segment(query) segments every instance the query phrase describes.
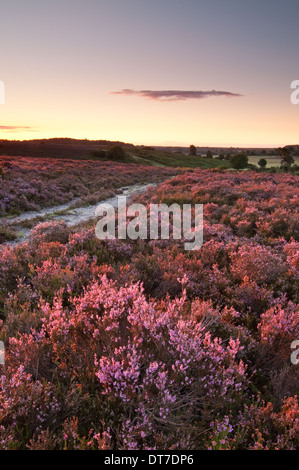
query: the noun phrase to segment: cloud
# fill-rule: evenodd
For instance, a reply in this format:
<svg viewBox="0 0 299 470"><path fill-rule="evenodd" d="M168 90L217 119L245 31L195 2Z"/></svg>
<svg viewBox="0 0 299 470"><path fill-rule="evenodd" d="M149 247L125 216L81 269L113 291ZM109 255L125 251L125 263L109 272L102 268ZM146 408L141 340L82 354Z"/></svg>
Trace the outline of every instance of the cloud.
<svg viewBox="0 0 299 470"><path fill-rule="evenodd" d="M226 91L218 91L214 90L208 91L196 91L174 90L140 90L124 89L120 91L111 92L112 94L129 95L137 95L145 98L154 100L159 101L179 101L191 99L205 99L211 97L218 97L222 96L230 98L238 97L242 97L243 95Z"/></svg>
<svg viewBox="0 0 299 470"><path fill-rule="evenodd" d="M8 126L0 125L0 130L7 131L11 131L15 132L22 131L35 131L36 129L36 128L28 126Z"/></svg>

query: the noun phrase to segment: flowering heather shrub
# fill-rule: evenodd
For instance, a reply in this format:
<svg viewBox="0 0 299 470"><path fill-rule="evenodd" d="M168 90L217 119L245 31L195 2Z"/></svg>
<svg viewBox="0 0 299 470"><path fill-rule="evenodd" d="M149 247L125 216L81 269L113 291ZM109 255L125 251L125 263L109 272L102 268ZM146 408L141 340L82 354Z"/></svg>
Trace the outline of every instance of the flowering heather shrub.
<svg viewBox="0 0 299 470"><path fill-rule="evenodd" d="M299 306L289 302L284 309L283 305L278 305L267 310L261 317L261 322L259 326L262 341L268 344L273 352L284 358L289 356L290 347L293 340L299 338Z"/></svg>
<svg viewBox="0 0 299 470"><path fill-rule="evenodd" d="M46 243L53 242L59 242L63 244L67 243L69 238L70 230L67 226L65 222L61 221L53 221L41 223L31 230L30 235L32 245L36 245L38 247L41 243L48 242Z"/></svg>
<svg viewBox="0 0 299 470"><path fill-rule="evenodd" d="M85 203L96 203L115 194L119 187L148 182L160 181L179 172L175 169L150 167L134 164L128 164L114 163L109 161L103 162L98 161L51 159L32 159L25 157L6 157L0 156L0 166L5 165L5 178L0 179L0 216L28 211L65 203L79 197Z"/></svg>
<svg viewBox="0 0 299 470"><path fill-rule="evenodd" d="M11 248L7 246L2 249L0 256L1 260L0 265L0 301L16 288L17 284L17 278L23 274L24 270L21 259L16 251Z"/></svg>
<svg viewBox="0 0 299 470"><path fill-rule="evenodd" d="M43 422L51 420L56 421L55 417L60 409L59 404L55 398L52 385L41 382L35 379L29 374L25 373L24 366L20 365L17 370L12 370L8 367L5 374L1 376L1 388L0 399L1 439L2 443L6 441L11 442L11 430L7 437L6 427L15 428L15 433L20 435L20 438L26 438L26 429L35 429L37 432L43 428Z"/></svg>
<svg viewBox="0 0 299 470"><path fill-rule="evenodd" d="M231 257L231 271L234 279L241 281L247 276L251 280L261 285L265 284L270 285L274 283L276 279L279 280L286 270L282 258L273 253L272 254L270 248L259 245L254 246L253 244L246 245L244 244L238 249L233 249L230 255Z"/></svg>
<svg viewBox="0 0 299 470"><path fill-rule="evenodd" d="M151 241L97 240L93 229L70 230L61 222L45 222L32 231L28 242L12 247L4 246L0 251L0 340L5 342L5 365L0 367L0 449L298 449L299 421L299 366L290 363L292 340L299 339L298 282L299 277L298 202L298 177L285 174L195 170L175 177L139 196L138 203L204 203L204 242L200 251L186 252L182 241L155 240ZM52 161L36 170L53 182L67 171L82 174L70 161L51 178ZM32 166L21 161L19 172L32 177ZM112 180L115 163L105 168ZM128 165L129 180L135 178ZM111 188L107 172L107 187Z"/></svg>
<svg viewBox="0 0 299 470"><path fill-rule="evenodd" d="M286 259L291 271L291 272L296 279L297 281L299 278L299 242L296 242L292 240L289 244L285 244L284 247L284 253L285 253L287 257Z"/></svg>
<svg viewBox="0 0 299 470"><path fill-rule="evenodd" d="M299 442L299 408L298 397L294 396L285 399L280 411L274 411L272 403L266 403L259 399L249 406L245 405L244 410L240 411L237 420L231 425L232 417L226 416L222 421L211 422L212 431L210 435L211 445L210 449L217 449L228 450L244 448L251 450L298 450Z"/></svg>
<svg viewBox="0 0 299 470"><path fill-rule="evenodd" d="M247 387L246 367L238 355L243 350L239 340L230 338L228 343L223 343L220 337L212 337L205 323L197 320L194 314L201 306L196 305L192 315L184 292L180 299L159 302L147 301L139 284L119 288L104 276L100 281L90 285L81 296L71 299L69 308L63 307L62 295L56 298L52 306L43 302L40 307L42 312L39 326L8 340L6 367L1 379L0 403L3 408L1 443L2 448L12 448L16 445L28 444L28 439L37 439L41 431L46 432L64 426L64 417L84 406L87 414L79 419L87 421L86 425L91 425L91 419L98 419L98 424L105 421L118 448L154 448L156 444L153 434L158 433L159 439L166 447L176 445L171 433L177 426L181 426L181 435L187 439L190 428L196 430L202 413L207 417L212 413L213 407L230 406L240 399L242 391ZM25 396L20 402L17 398L19 393ZM2 333L8 330L4 323ZM100 403L96 412L94 406Z"/></svg>

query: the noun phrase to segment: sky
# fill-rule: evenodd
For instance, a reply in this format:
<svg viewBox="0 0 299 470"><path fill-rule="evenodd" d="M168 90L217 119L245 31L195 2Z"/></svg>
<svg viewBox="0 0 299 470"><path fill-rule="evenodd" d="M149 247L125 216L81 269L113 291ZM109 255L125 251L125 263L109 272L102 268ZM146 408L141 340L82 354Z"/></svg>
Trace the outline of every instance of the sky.
<svg viewBox="0 0 299 470"><path fill-rule="evenodd" d="M10 0L1 4L0 17L0 81L5 85L5 103L0 105L0 138L21 140L60 137L115 140L136 144L153 145L275 147L299 143L299 106L291 103L291 83L299 78L299 2L295 0L28 0Z"/></svg>

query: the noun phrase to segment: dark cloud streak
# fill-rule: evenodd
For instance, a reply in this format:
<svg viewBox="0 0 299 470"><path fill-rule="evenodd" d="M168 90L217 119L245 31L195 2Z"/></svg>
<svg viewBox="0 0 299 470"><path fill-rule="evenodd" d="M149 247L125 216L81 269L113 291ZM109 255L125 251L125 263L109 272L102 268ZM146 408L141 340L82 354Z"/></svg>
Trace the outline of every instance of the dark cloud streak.
<svg viewBox="0 0 299 470"><path fill-rule="evenodd" d="M214 90L208 91L195 91L173 90L140 90L124 89L120 91L112 92L112 94L129 95L137 95L141 97L158 101L179 101L191 99L204 99L212 97L226 97L231 98L238 97L242 97L243 95L236 93L229 92L225 91L218 91Z"/></svg>

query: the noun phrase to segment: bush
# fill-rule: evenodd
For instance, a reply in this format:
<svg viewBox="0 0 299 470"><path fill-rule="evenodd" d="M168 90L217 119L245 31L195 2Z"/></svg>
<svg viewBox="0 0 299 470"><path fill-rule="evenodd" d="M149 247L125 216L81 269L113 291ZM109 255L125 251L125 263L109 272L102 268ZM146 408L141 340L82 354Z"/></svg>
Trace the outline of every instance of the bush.
<svg viewBox="0 0 299 470"><path fill-rule="evenodd" d="M262 158L258 161L258 164L261 168L265 168L267 164L267 160L263 158Z"/></svg>
<svg viewBox="0 0 299 470"><path fill-rule="evenodd" d="M107 156L109 160L120 161L125 161L126 159L126 154L122 146L117 145L110 148L107 153Z"/></svg>
<svg viewBox="0 0 299 470"><path fill-rule="evenodd" d="M195 156L196 154L196 147L194 145L190 145L189 150L189 155Z"/></svg>
<svg viewBox="0 0 299 470"><path fill-rule="evenodd" d="M244 153L238 153L240 154L235 154L230 157L230 161L233 168L236 169L242 169L247 167L248 165L248 156Z"/></svg>
<svg viewBox="0 0 299 470"><path fill-rule="evenodd" d="M69 238L70 230L64 221L51 221L49 222L44 222L39 224L31 231L30 236L31 243L38 245L43 242L53 242L57 241L63 244L67 242Z"/></svg>

